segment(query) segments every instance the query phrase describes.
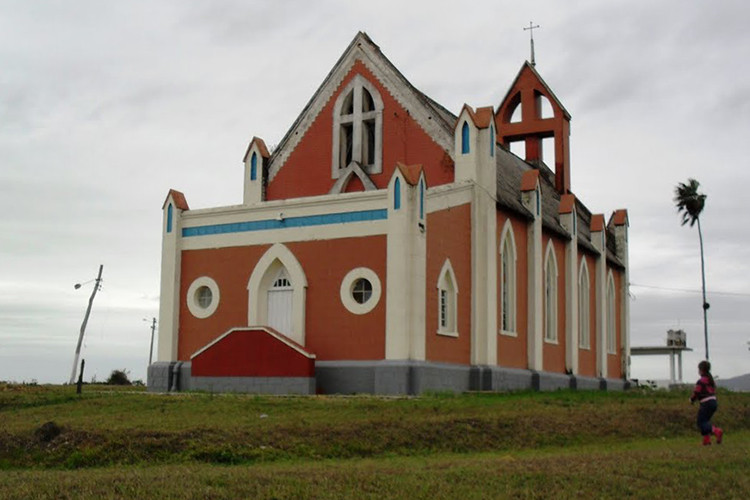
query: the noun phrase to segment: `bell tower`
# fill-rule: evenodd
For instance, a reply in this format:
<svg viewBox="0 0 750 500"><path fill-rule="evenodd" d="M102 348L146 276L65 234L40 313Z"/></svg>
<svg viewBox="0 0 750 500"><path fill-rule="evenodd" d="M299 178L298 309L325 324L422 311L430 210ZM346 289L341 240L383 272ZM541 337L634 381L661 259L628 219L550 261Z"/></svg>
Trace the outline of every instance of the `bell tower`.
<svg viewBox="0 0 750 500"><path fill-rule="evenodd" d="M525 159L531 163L543 161L542 139L553 137L555 158L554 165L556 190L562 195L570 192L570 155L569 151L570 115L535 69L531 63L525 62L504 99L499 106L495 116L495 121L498 142L507 147L514 142L524 141L526 149ZM553 117L543 117L542 110L545 98L549 102L553 113ZM516 115L520 106L520 120L511 121Z"/></svg>

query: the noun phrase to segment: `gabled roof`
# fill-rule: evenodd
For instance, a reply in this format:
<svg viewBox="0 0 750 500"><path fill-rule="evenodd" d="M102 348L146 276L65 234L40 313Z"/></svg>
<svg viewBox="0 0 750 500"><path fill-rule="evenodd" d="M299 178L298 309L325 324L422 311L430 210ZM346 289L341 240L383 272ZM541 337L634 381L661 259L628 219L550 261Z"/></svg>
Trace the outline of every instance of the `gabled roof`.
<svg viewBox="0 0 750 500"><path fill-rule="evenodd" d="M163 210L166 206L171 196L173 200L175 207L182 210L189 210L189 206L183 193L174 189L170 189L168 193L162 206Z"/></svg>
<svg viewBox="0 0 750 500"><path fill-rule="evenodd" d="M459 115L465 110L466 110L475 126L480 129L488 128L494 121L494 112L492 106L478 108L475 112L472 107L465 103ZM455 126L459 126L457 122Z"/></svg>
<svg viewBox="0 0 750 500"><path fill-rule="evenodd" d="M271 155L269 161L269 179L272 179L304 136L309 127L337 90L355 62L359 60L376 76L378 80L401 105L408 110L411 116L449 155L453 155L453 130L456 117L446 109L414 87L387 58L365 32L359 32L346 49L311 98Z"/></svg>
<svg viewBox="0 0 750 500"><path fill-rule="evenodd" d="M256 136L254 136L248 146L243 159L243 163L246 162L248 156L251 149L252 149L253 145L257 144L260 153L263 158L269 158L270 156L268 150L264 141Z"/></svg>
<svg viewBox="0 0 750 500"><path fill-rule="evenodd" d="M403 176L404 178L410 185L415 186L419 183L419 179L423 172L423 168L421 164L409 165L405 165L400 162L397 162L396 166Z"/></svg>

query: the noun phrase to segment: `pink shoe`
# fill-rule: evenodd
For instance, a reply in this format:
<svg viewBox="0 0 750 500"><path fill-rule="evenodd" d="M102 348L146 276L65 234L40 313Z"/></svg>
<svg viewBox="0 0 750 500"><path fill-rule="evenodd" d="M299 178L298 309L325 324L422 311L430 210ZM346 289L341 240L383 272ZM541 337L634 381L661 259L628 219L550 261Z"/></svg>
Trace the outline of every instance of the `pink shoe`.
<svg viewBox="0 0 750 500"><path fill-rule="evenodd" d="M722 443L723 435L723 430L720 428L714 426L712 430L712 432L716 438L716 442L717 444L721 444Z"/></svg>
<svg viewBox="0 0 750 500"><path fill-rule="evenodd" d="M703 439L702 443L704 446L711 445L711 440L710 435L706 435L702 437L704 438Z"/></svg>

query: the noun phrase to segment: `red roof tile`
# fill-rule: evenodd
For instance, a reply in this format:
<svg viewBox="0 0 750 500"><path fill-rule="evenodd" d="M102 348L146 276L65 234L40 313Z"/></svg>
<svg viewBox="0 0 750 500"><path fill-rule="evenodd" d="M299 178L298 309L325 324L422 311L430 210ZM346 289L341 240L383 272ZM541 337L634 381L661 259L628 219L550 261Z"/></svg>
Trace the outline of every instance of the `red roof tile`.
<svg viewBox="0 0 750 500"><path fill-rule="evenodd" d="M270 156L268 150L264 141L260 138L254 136L250 142L243 158L243 163L246 161L250 151L252 149L253 145L257 143L258 148L260 153L263 158L269 158Z"/></svg>
<svg viewBox="0 0 750 500"><path fill-rule="evenodd" d="M603 214L593 214L591 217L591 226L590 228L592 232L604 231L605 225L605 220Z"/></svg>
<svg viewBox="0 0 750 500"><path fill-rule="evenodd" d="M620 226L628 224L628 215L626 209L619 209L614 212L612 220L615 226Z"/></svg>
<svg viewBox="0 0 750 500"><path fill-rule="evenodd" d="M561 196L559 208L559 213L564 214L573 213L575 206L575 196L571 194L566 194Z"/></svg>
<svg viewBox="0 0 750 500"><path fill-rule="evenodd" d="M521 181L521 191L524 192L531 191L535 190L539 182L539 170L529 170L523 173Z"/></svg>
<svg viewBox="0 0 750 500"><path fill-rule="evenodd" d="M410 165L405 165L399 162L397 162L396 166L409 184L415 186L418 184L420 176L423 171L422 164Z"/></svg>
<svg viewBox="0 0 750 500"><path fill-rule="evenodd" d="M189 210L189 206L183 193L174 189L170 189L166 198L163 204L162 209L166 206L169 200L170 196L173 200L175 207L182 210Z"/></svg>

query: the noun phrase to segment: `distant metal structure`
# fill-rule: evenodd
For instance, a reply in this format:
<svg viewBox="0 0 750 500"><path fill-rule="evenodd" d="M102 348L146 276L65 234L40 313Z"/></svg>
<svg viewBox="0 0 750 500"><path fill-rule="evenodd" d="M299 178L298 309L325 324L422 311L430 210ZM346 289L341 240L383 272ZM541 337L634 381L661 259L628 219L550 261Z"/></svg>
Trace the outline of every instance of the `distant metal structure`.
<svg viewBox="0 0 750 500"><path fill-rule="evenodd" d="M523 28L524 31L530 31L530 41L531 57L530 64L535 67L535 54L534 47L533 30L541 27L539 25L535 25L530 21L528 27Z"/></svg>
<svg viewBox="0 0 750 500"><path fill-rule="evenodd" d="M72 369L71 376L69 382L71 385L75 383L78 362L85 330L90 314L94 298L95 298L96 294L100 287L102 279L103 265L100 265L97 278L95 280L95 284L89 300L86 312L81 326ZM77 289L81 288L82 284L77 284L73 287Z"/></svg>
<svg viewBox="0 0 750 500"><path fill-rule="evenodd" d="M642 355L669 355L670 359L670 384L682 383L683 374L682 353L685 351L693 352L693 349L687 347L686 334L683 330L670 330L667 331L666 346L631 347L631 356ZM677 360L678 370L677 377L675 373L675 357Z"/></svg>

